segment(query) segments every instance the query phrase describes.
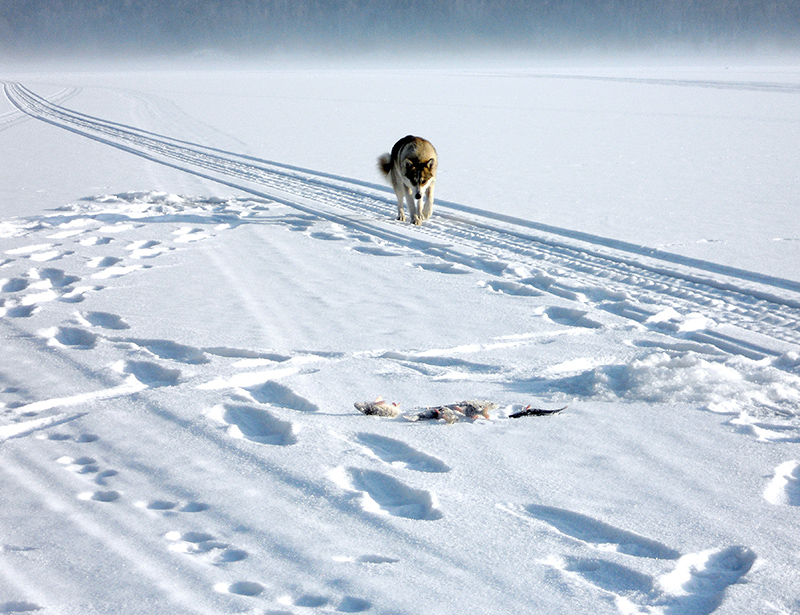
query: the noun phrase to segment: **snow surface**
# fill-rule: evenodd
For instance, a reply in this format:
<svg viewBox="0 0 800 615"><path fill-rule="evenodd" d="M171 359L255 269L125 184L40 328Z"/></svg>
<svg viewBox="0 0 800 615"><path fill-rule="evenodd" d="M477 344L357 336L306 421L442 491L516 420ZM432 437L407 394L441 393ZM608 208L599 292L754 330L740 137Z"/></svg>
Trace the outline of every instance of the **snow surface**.
<svg viewBox="0 0 800 615"><path fill-rule="evenodd" d="M661 613L669 615L800 613L800 228L796 209L800 192L800 68L741 68L334 70L6 72L0 110L0 498L0 612L93 613ZM435 143L441 158L434 217L422 228L393 221L394 197L378 178L374 159L406 133L421 134ZM363 416L352 405L381 396L406 410L478 398L498 403L491 419L442 424ZM526 405L568 409L551 417L507 418Z"/></svg>

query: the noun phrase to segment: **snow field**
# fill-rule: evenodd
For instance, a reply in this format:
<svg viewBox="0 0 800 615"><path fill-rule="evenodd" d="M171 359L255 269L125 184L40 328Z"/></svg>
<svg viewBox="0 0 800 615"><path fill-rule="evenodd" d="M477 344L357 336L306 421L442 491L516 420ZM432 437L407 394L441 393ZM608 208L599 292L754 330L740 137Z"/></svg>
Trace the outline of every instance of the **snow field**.
<svg viewBox="0 0 800 615"><path fill-rule="evenodd" d="M447 199L420 230L391 220L392 194L369 181L310 170L171 137L158 127L72 111L61 95L80 99L79 88L54 88L46 97L17 82L6 83L8 99L55 131L66 127L76 141L88 137L151 167L195 179L211 196L155 190L97 193L27 217L5 217L0 223L0 323L4 351L0 363L0 478L4 502L0 519L0 612L106 613L519 612L663 613L673 615L796 611L798 443L800 439L800 288L793 279L754 270L734 259L725 265L554 224ZM477 397L499 403L491 419L445 425L361 416L352 405L380 395L405 410ZM568 409L554 417L507 418L528 403ZM137 96L159 110L159 99L144 87ZM16 114L11 132L32 122Z"/></svg>

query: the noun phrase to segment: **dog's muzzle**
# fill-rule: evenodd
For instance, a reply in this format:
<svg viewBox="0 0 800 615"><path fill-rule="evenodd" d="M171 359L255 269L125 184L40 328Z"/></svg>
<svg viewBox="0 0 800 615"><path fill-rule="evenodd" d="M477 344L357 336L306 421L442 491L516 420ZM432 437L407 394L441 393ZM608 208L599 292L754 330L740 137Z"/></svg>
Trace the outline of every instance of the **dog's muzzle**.
<svg viewBox="0 0 800 615"><path fill-rule="evenodd" d="M421 192L419 191L417 191L416 195L415 193L415 198L416 200L420 200L421 198Z"/></svg>

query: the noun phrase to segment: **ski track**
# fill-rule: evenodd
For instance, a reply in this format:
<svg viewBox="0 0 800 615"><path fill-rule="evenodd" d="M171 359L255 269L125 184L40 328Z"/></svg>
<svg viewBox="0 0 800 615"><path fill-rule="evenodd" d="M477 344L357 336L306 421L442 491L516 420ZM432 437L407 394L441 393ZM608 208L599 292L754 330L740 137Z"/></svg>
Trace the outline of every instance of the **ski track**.
<svg viewBox="0 0 800 615"><path fill-rule="evenodd" d="M161 394L184 387L207 389L224 400L205 413L206 423L192 426L239 452L241 464L264 451L289 453L303 439L302 422L322 408L281 380L300 372L304 362L335 362L343 357L234 348L200 348L169 340L127 336L125 315L79 309L87 296L128 275L143 275L162 256L269 214L272 202L291 206L301 214L281 218L290 229L376 257L408 256L412 266L443 274L480 273L487 291L520 297L556 296L559 304L539 309L539 317L586 333L607 326L595 314L606 313L673 339L662 348L775 360L777 368L796 373L799 361L784 358L787 351L800 345L800 284L681 258L560 229L550 229L440 201L434 219L421 229L390 222L392 198L376 186L220 151L70 111L56 104L78 93L69 87L48 101L17 83L4 83L6 95L21 112L0 116L0 130L29 116L146 158L206 177L254 195L249 199L188 200L158 193L133 193L101 198L39 219L4 223L0 235L33 241L0 254L0 325L29 317L54 302L76 305L70 321L38 333L43 345L68 353L110 352L117 358L106 375L112 384L89 393L35 402L19 397L0 406L0 446L10 438L35 437L66 450L42 476L68 471L79 481L74 494L52 494L47 486L21 465L5 471L60 509L78 511L71 522L77 529L112 544L115 555L146 569L145 576L184 586L171 562L148 555L117 531L130 514L149 515L153 520L152 542L190 563L180 565L184 578L234 600L260 600L277 614L295 608L356 613L370 611L378 599L293 585L279 588L270 578L237 578L236 566L259 554L222 536L220 526L201 522L213 512L204 501L172 493L135 493L104 460L101 436L72 427L82 415L60 410L66 406L123 396ZM523 507L497 504L498 509L563 541L564 551L539 564L614 601L620 612L709 615L721 604L729 587L743 580L758 558L751 549L736 544L685 555L665 544L574 511L538 504ZM452 472L446 462L394 438L364 431L332 439L359 451L383 470L360 467L352 456L345 465L332 467L310 489L363 520L395 518L401 523L435 523L449 514L432 491L412 486L422 477ZM485 378L497 377L502 368L459 358L491 346L416 352L377 351L372 358L440 377L457 370ZM769 504L798 506L798 461L781 464L762 493ZM754 421L743 415L731 424L768 442L800 442L800 433L791 426ZM373 552L339 557L341 563L392 566L400 559ZM173 223L172 242L140 237L148 219ZM38 596L0 603L0 613L41 610L47 600ZM208 593L195 606L184 603L198 592L187 589L171 598L190 612L212 612ZM115 513L100 518L85 506L105 507ZM519 339L494 341L494 347L525 344ZM174 529L157 533L163 519L174 520ZM99 252L75 268L76 255ZM18 394L14 387L4 388L5 400ZM0 552L26 548L0 544Z"/></svg>

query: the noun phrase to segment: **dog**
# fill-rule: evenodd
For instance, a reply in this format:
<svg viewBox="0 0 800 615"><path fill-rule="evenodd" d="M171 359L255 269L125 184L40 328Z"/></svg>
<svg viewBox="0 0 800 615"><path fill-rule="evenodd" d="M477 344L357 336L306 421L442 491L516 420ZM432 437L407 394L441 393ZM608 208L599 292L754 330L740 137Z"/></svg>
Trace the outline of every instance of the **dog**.
<svg viewBox="0 0 800 615"><path fill-rule="evenodd" d="M407 202L412 224L420 225L431 216L434 202L434 189L436 173L438 163L436 150L430 142L422 138L408 135L395 143L390 153L381 155L378 159L378 168L392 186L397 198L398 212L397 221L405 221L403 202Z"/></svg>

